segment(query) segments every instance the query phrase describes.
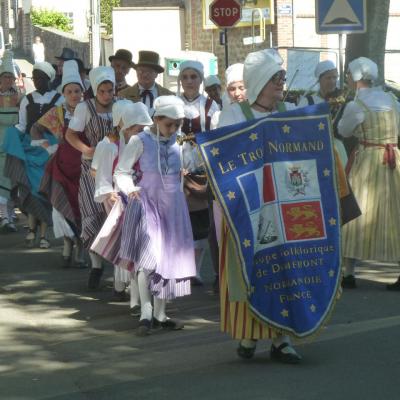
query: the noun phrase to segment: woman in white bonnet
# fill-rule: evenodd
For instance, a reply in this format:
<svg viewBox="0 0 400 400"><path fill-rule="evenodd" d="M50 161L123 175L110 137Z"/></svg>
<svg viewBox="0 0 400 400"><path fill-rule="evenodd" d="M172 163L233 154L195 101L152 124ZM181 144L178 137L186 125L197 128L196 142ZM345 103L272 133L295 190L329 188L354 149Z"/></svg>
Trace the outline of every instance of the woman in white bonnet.
<svg viewBox="0 0 400 400"><path fill-rule="evenodd" d="M46 237L47 227L52 224L51 205L37 193L44 170L45 165L49 157L48 153L37 144L31 142L30 131L33 124L50 109L64 102L62 96L54 90L50 90L50 84L55 78L55 69L46 61L37 63L33 66L32 79L36 90L27 95L21 100L19 112L19 121L15 128L8 128L4 141L4 147L7 154L7 165L4 173L10 178L12 185L12 196L19 208L28 214L29 231L25 239L28 246L33 247L36 243L38 229L40 234L39 247L45 249L50 248L50 243Z"/></svg>
<svg viewBox="0 0 400 400"><path fill-rule="evenodd" d="M230 66L226 69L225 75L226 85L226 89L223 94L222 99L222 103L224 109L235 103L245 101L247 98L245 85L244 87L243 74L244 64L240 63L237 63ZM222 111L214 113L214 114L211 120L211 124L212 130L219 126ZM229 114L224 113L222 118ZM224 124L222 120L221 124Z"/></svg>
<svg viewBox="0 0 400 400"><path fill-rule="evenodd" d="M204 78L204 68L201 62L192 60L188 60L180 64L180 70L178 79L182 88L182 92L180 96L184 103L184 108L185 116L181 130L187 135L207 131L211 129L211 121L213 114L219 111L219 107L216 102L200 93L200 88ZM210 230L210 224L207 194L207 186L204 168L195 155L192 165L186 170L187 174L185 178L185 189L187 196L196 250L197 275L192 281L194 285L202 285L200 273L200 269L205 252L206 240L209 236ZM196 154L196 149L194 148L193 154ZM200 201L196 201L199 197Z"/></svg>
<svg viewBox="0 0 400 400"><path fill-rule="evenodd" d="M319 85L319 89L317 93L313 94L307 94L301 97L298 104L298 107L305 107L309 105L319 104L337 96L341 93L337 86L338 72L334 63L329 60L325 60L318 63L315 69L314 74ZM335 146L343 166L344 168L346 165L348 160L346 151L342 141L335 136L334 141ZM332 119L336 116L339 111L338 106L331 106Z"/></svg>
<svg viewBox="0 0 400 400"><path fill-rule="evenodd" d="M69 125L66 135L66 140L76 149L82 153L81 166L81 173L79 189L79 205L82 217L82 229L81 236L84 247L88 250L99 232L106 218L106 212L103 205L95 202L94 198L95 188L95 181L91 173L92 160L96 145L112 130L112 107L115 90L115 72L111 67L101 66L91 70L89 76L95 97L78 104ZM88 288L94 290L99 288L103 270L101 257L90 251L91 267L88 282Z"/></svg>
<svg viewBox="0 0 400 400"><path fill-rule="evenodd" d="M318 63L315 69L314 74L318 84L319 84L319 89L317 93L313 94L307 94L301 97L298 104L299 107L304 107L308 105L318 104L327 100L337 89L338 72L336 67L334 63L330 60L326 60Z"/></svg>
<svg viewBox="0 0 400 400"><path fill-rule="evenodd" d="M3 139L7 128L18 122L18 105L21 99L20 93L16 90L15 85L16 76L13 63L13 52L6 50L1 61L0 68L0 232L16 232L16 227L13 221L13 203L10 199L11 184L8 178L4 174L4 168L6 159L6 155L2 149Z"/></svg>
<svg viewBox="0 0 400 400"><path fill-rule="evenodd" d="M295 108L292 104L282 103L285 78L285 71L282 66L283 60L276 51L271 49L250 53L246 58L244 65L244 83L247 90L248 101L233 104L222 111L219 126L234 124L268 115L272 113ZM248 359L253 357L258 339L272 339L271 357L281 362L288 363L299 363L301 358L292 345L289 337L280 333L253 316L249 310L246 302L233 301L227 300L227 293L229 284L235 277L234 270L238 267L236 259L228 255L230 262L225 267L220 276L221 310L222 319L221 324L225 332L231 334L233 338L240 340L237 352L240 357ZM225 237L221 240L230 241L230 232L225 230ZM231 316L236 315L236 319Z"/></svg>
<svg viewBox="0 0 400 400"><path fill-rule="evenodd" d="M247 99L246 94L246 89L244 85L243 76L244 64L240 63L236 63L228 67L226 71L226 92L229 98L229 102L232 103L237 102L241 102Z"/></svg>
<svg viewBox="0 0 400 400"><path fill-rule="evenodd" d="M274 112L290 110L297 107L291 103L283 103L283 91L286 78L286 72L282 66L283 61L278 52L272 48L260 51L248 54L244 64L243 79L248 101L244 101L235 103L225 110L223 108L218 126L219 127L239 123L244 121L269 115Z"/></svg>
<svg viewBox="0 0 400 400"><path fill-rule="evenodd" d="M361 216L343 227L343 250L345 269L345 274L342 284L345 288L356 288L354 269L357 260L377 260L383 262L400 262L400 247L398 242L400 235L400 152L398 148L398 143L400 112L400 106L395 97L390 93L384 92L382 88L373 85L378 77L378 67L371 59L361 57L349 62L348 83L356 92L355 99L347 104L338 125L339 133L345 137L356 136L359 141L358 146L349 160L348 168L349 172L349 180L362 212ZM400 278L393 284L387 285L387 289L400 291Z"/></svg>
<svg viewBox="0 0 400 400"><path fill-rule="evenodd" d="M52 213L54 238L64 237L64 245L62 254L63 258L63 267L67 268L73 264L76 267L86 267L83 255L83 247L79 238L81 229L81 219L78 201L78 193L80 172L81 154L65 140L65 134L76 107L82 101L83 87L76 60L67 60L64 65L61 87L64 99L63 104L52 108L31 127L31 137L38 142L42 142L41 146L45 148L52 156L46 166L39 190L41 194L49 200L53 208ZM52 145L44 138L45 133L50 133L58 139L58 144ZM76 247L75 258L72 257L74 243Z"/></svg>

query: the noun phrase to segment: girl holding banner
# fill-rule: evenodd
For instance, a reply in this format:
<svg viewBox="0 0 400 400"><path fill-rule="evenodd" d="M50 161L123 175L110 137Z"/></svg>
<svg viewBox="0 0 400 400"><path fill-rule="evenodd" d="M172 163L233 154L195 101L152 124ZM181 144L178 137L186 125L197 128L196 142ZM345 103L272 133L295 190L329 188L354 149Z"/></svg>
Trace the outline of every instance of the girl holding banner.
<svg viewBox="0 0 400 400"><path fill-rule="evenodd" d="M229 286L227 282L235 282L235 270L239 269L237 258L233 256L233 245L232 236L224 223L221 247L220 270L221 327L224 332L231 334L233 338L240 340L237 352L241 358L252 358L255 352L257 341L261 339L272 339L271 357L285 363L299 363L302 359L292 345L289 337L275 332L273 328L263 323L250 313L246 299L246 293L239 289L241 285L238 281ZM244 65L244 81L247 92L248 101L232 104L221 112L219 127L236 124L252 119L264 117L272 113L296 108L292 103L282 103L285 79L285 72L282 66L283 60L275 50L264 50L258 52L250 53L246 58Z"/></svg>

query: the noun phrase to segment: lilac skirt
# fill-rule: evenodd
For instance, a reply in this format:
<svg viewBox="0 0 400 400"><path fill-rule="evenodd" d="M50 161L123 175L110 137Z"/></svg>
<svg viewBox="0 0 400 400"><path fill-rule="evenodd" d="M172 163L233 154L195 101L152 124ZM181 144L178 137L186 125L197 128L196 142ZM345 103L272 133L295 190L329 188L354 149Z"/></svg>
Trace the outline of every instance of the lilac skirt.
<svg viewBox="0 0 400 400"><path fill-rule="evenodd" d="M143 176L141 184L140 200L134 199L129 199L125 212L122 229L120 257L124 260L133 263L136 271L143 270L150 275L150 288L155 297L170 299L190 294L190 278L196 275L192 230L185 197L181 191L178 177L165 175L162 182L158 173L148 173Z"/></svg>

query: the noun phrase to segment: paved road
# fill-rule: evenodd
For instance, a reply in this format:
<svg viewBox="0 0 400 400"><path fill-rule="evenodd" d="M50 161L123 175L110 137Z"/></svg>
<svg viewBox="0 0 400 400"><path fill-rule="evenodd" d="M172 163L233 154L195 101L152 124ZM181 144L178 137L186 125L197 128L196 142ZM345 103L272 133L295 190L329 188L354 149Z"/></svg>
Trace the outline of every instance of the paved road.
<svg viewBox="0 0 400 400"><path fill-rule="evenodd" d="M359 289L345 292L337 306L328 327L311 343L298 346L305 359L300 366L279 365L269 360L268 343L260 343L255 359L244 363L235 354L236 343L218 331L218 300L211 290L212 275L209 266L204 268L206 287L196 289L191 297L173 302L169 306L169 315L182 317L186 324L185 330L172 333L157 333L145 338L137 338L134 333L138 321L128 315L128 304L111 303L111 289L106 286L111 283L111 268L101 290L95 294L85 289L87 270L60 269L59 245L48 250L24 249L21 222L20 233L0 237L0 400L48 399L58 400L191 399L266 399L271 400L356 399L399 399L400 348L398 342L400 331L399 293L385 292L383 283L394 279L397 275L396 267L368 264L360 267Z"/></svg>

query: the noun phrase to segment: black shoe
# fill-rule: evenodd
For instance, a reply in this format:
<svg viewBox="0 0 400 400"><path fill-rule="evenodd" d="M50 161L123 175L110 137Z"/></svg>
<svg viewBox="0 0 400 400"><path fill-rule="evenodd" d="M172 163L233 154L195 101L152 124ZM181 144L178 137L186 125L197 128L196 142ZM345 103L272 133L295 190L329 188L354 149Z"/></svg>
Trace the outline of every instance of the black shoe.
<svg viewBox="0 0 400 400"><path fill-rule="evenodd" d="M342 288L349 289L353 289L357 288L356 281L354 275L343 276L341 284Z"/></svg>
<svg viewBox="0 0 400 400"><path fill-rule="evenodd" d="M124 291L118 291L114 290L113 292L112 301L115 302L125 302L129 300L129 298L128 294Z"/></svg>
<svg viewBox="0 0 400 400"><path fill-rule="evenodd" d="M158 329L175 330L180 330L184 328L184 326L183 322L175 319L168 318L164 321L163 322L156 320L158 319L153 318L153 327L154 329Z"/></svg>
<svg viewBox="0 0 400 400"><path fill-rule="evenodd" d="M400 278L394 283L386 285L386 289L390 291L400 291Z"/></svg>
<svg viewBox="0 0 400 400"><path fill-rule="evenodd" d="M204 284L202 280L200 278L196 277L192 277L190 279L191 281L191 285L194 286L203 286Z"/></svg>
<svg viewBox="0 0 400 400"><path fill-rule="evenodd" d="M301 359L302 359L300 355L291 353L286 353L282 352L283 349L290 346L288 343L282 343L279 347L275 347L272 343L271 348L270 355L273 360L288 364L296 364L300 363Z"/></svg>
<svg viewBox="0 0 400 400"><path fill-rule="evenodd" d="M63 256L62 268L69 268L71 265L71 257L69 256Z"/></svg>
<svg viewBox="0 0 400 400"><path fill-rule="evenodd" d="M89 277L88 280L88 289L92 290L96 290L99 288L100 284L101 277L103 273L103 269L101 268L92 268L90 271Z"/></svg>
<svg viewBox="0 0 400 400"><path fill-rule="evenodd" d="M241 358L245 359L249 359L253 358L254 354L255 354L256 346L252 347L245 347L241 345L241 342L239 342L239 345L237 349L237 355Z"/></svg>
<svg viewBox="0 0 400 400"><path fill-rule="evenodd" d="M139 321L139 325L137 331L136 330L136 335L141 337L146 336L150 334L151 322L151 321L147 319L143 319Z"/></svg>
<svg viewBox="0 0 400 400"><path fill-rule="evenodd" d="M130 309L130 314L134 317L139 317L141 313L141 307L138 305L136 305Z"/></svg>

